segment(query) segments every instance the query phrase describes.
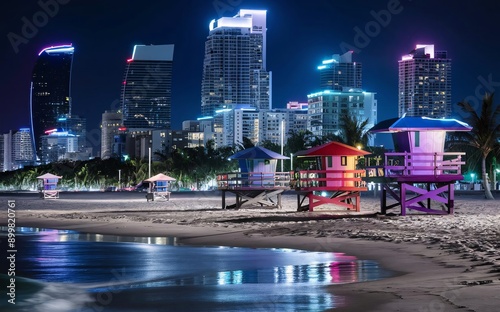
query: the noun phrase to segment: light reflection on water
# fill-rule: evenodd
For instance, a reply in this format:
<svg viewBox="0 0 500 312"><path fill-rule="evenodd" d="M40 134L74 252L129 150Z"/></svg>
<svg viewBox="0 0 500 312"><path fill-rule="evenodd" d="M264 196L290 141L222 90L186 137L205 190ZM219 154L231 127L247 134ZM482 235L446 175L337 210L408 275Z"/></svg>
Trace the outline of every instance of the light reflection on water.
<svg viewBox="0 0 500 312"><path fill-rule="evenodd" d="M344 305L344 298L325 292L325 285L373 280L388 277L390 273L378 267L377 262L363 261L341 253L323 252L308 252L290 249L259 249L224 247L201 247L179 246L177 238L168 237L123 237L107 235L78 233L74 231L44 230L31 228L18 228L18 247L17 274L52 285L50 296L54 296L54 285L75 285L75 291L84 289L91 302L103 311L164 311L158 307L167 305L176 307L173 311L235 311L258 311L257 307L263 311L294 311L298 310L319 311ZM34 294L27 294L27 311L33 311ZM96 311L95 307L87 302L82 311ZM113 300L98 300L104 296L112 296ZM5 235L6 227L0 228Z"/></svg>
<svg viewBox="0 0 500 312"><path fill-rule="evenodd" d="M96 242L127 242L148 244L178 246L178 237L140 237L126 236L108 235L88 233L82 233L71 230L65 230L45 229L29 227L19 227L17 230L18 234L32 235L37 233L40 237L40 241L51 242L79 241ZM0 227L0 231L7 231L7 227Z"/></svg>

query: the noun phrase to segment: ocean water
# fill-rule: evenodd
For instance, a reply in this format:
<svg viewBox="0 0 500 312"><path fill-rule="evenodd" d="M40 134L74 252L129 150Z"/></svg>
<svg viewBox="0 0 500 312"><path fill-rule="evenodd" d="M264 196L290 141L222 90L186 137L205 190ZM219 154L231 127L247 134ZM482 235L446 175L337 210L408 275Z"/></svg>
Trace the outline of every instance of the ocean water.
<svg viewBox="0 0 500 312"><path fill-rule="evenodd" d="M390 277L392 273L380 267L375 261L360 260L344 254L329 252L310 252L288 249L263 249L220 247L196 247L179 245L175 237L124 237L35 228L17 228L16 239L16 305L9 304L6 294L0 305L0 311L32 311L36 312L91 311L312 311L321 311L345 305L345 298L326 292L326 285L367 281ZM2 230L1 243L3 250L8 250L5 226ZM7 272L3 269L0 275L3 285L8 284ZM2 258L2 268L9 267Z"/></svg>

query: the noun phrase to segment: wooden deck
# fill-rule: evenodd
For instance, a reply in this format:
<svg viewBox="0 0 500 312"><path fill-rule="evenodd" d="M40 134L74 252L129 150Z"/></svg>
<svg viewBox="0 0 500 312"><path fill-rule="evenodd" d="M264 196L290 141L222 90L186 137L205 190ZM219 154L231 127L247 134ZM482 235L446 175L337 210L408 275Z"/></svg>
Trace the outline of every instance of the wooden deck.
<svg viewBox="0 0 500 312"><path fill-rule="evenodd" d="M224 173L217 176L218 189L222 191L222 209L233 208L239 209L244 206L254 206L282 208L281 197L283 192L290 189L290 181L291 176L289 172L277 172L273 173L261 172L252 172L242 173L239 172L235 173ZM226 205L226 191L236 195L236 202L231 205Z"/></svg>
<svg viewBox="0 0 500 312"><path fill-rule="evenodd" d="M219 190L234 190L238 189L243 190L268 189L290 189L291 176L290 172L277 172L273 173L255 172L242 173L238 172L234 173L225 173L217 175L217 184Z"/></svg>

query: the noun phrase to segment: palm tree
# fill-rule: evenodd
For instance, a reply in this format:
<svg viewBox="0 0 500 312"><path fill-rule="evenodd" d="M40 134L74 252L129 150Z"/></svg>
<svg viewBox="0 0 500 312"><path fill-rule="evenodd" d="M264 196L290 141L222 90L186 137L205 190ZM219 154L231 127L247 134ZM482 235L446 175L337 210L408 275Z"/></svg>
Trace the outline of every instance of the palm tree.
<svg viewBox="0 0 500 312"><path fill-rule="evenodd" d="M357 117L352 115L348 113L340 114L340 121L339 119L340 127L340 132L339 136L345 144L356 147L360 146L366 147L371 135L368 131L367 127L369 122L368 118L363 121L357 119Z"/></svg>
<svg viewBox="0 0 500 312"><path fill-rule="evenodd" d="M471 104L467 102L459 102L458 106L469 115L464 119L473 129L469 132L464 134L466 144L478 150L481 156L481 166L483 186L485 190L485 197L488 199L494 199L490 189L487 177L486 160L489 154L496 149L498 149L498 135L500 131L500 125L498 122L498 118L500 114L500 106L494 107L493 98L494 94L487 93L483 96L481 111L477 112Z"/></svg>
<svg viewBox="0 0 500 312"><path fill-rule="evenodd" d="M308 130L298 130L300 131L291 130L289 133L285 149L287 154L293 153L310 148L314 140L314 136L312 132Z"/></svg>
<svg viewBox="0 0 500 312"><path fill-rule="evenodd" d="M237 147L241 150L242 150L254 147L255 145L253 141L247 137L243 137L242 140L242 142L239 142Z"/></svg>

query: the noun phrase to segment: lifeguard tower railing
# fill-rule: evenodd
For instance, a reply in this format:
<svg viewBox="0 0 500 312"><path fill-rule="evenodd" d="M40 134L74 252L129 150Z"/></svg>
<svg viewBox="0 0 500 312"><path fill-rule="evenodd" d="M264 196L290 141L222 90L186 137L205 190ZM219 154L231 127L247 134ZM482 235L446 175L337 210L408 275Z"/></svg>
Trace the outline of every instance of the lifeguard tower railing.
<svg viewBox="0 0 500 312"><path fill-rule="evenodd" d="M405 216L408 210L412 210L432 214L452 214L454 209L454 182L464 179L461 173L461 167L466 162L461 158L466 154L462 152L445 152L423 153L395 152L385 154L384 164L380 164L381 157L376 159L364 158L367 160L365 181L370 182L381 183L381 213L386 214L388 210L401 208L401 216ZM397 202L391 204L387 202L390 196ZM376 160L376 165L372 166L372 160ZM438 203L437 207L434 202Z"/></svg>
<svg viewBox="0 0 500 312"><path fill-rule="evenodd" d="M365 176L365 170L357 169L346 170L332 169L327 170L302 170L294 173L294 178L292 181L292 186L297 193L297 201L298 211L313 211L318 207L324 205L332 205L337 208L328 207L329 210L337 211L339 207L358 212L360 211L360 192L367 190L365 182L362 178ZM307 197L308 203L304 202Z"/></svg>
<svg viewBox="0 0 500 312"><path fill-rule="evenodd" d="M218 189L223 190L253 189L280 189L278 188L286 189L290 188L291 176L290 172L234 172L232 173L224 173L217 175L217 181Z"/></svg>
<svg viewBox="0 0 500 312"><path fill-rule="evenodd" d="M295 173L292 182L292 187L299 190L329 191L334 190L363 190L366 186L365 181L361 180L365 175L365 170L302 170Z"/></svg>
<svg viewBox="0 0 500 312"><path fill-rule="evenodd" d="M410 177L414 179L428 179L432 177L438 179L439 177L448 178L454 177L461 181L461 166L466 164L462 157L467 153L461 152L446 152L424 153L392 152L385 153L384 165L379 164L380 160L375 157L364 157L367 161L366 172L366 179L381 177L391 178ZM377 164L373 165L374 161Z"/></svg>

